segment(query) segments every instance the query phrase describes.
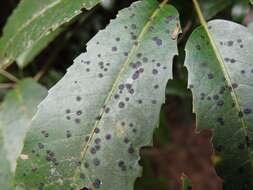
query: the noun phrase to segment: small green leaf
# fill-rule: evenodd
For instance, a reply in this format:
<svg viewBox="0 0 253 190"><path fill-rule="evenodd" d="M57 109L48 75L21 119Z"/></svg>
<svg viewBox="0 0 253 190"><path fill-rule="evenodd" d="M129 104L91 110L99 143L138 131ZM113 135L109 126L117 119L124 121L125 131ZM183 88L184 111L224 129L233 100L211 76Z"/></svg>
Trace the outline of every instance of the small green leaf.
<svg viewBox="0 0 253 190"><path fill-rule="evenodd" d="M4 140L4 145L6 152L6 158L9 160L12 172L14 172L16 167L16 161L23 147L23 143L26 133L30 126L31 120L37 109L37 106L47 94L47 90L30 79L26 79L19 82L6 96L0 108L0 128L2 129Z"/></svg>
<svg viewBox="0 0 253 190"><path fill-rule="evenodd" d="M186 46L186 60L185 64L189 73L189 87L193 91L194 111L196 114L198 129L212 129L213 133L213 141L216 154L220 156L221 160L217 167L217 171L224 181L224 189L235 190L244 188L248 190L253 188L251 183L253 162L252 157L252 149L251 147L253 138L252 134L253 124L253 100L252 96L253 92L253 56L252 52L253 46L253 37L247 28L238 24L232 22L221 20L215 20L210 22L206 31L203 26L197 28L192 34L189 39Z"/></svg>
<svg viewBox="0 0 253 190"><path fill-rule="evenodd" d="M23 152L29 159L25 160L19 159L16 177L17 182L28 190L41 188L59 190L63 190L87 188L106 190L132 190L136 177L141 176L141 168L139 164L139 149L152 143L153 131L159 119L160 108L165 99L165 89L168 78L172 78L172 59L177 53L177 37L180 31L179 16L175 8L169 5L164 1L160 4L155 0L147 0L135 3L130 7L120 11L116 19L112 21L106 29L98 33L87 45L87 51L75 59L74 65L69 68L67 74L49 91L49 95L40 105L37 113L34 118L31 129L28 133ZM48 134L47 139L43 134Z"/></svg>
<svg viewBox="0 0 253 190"><path fill-rule="evenodd" d="M4 68L21 56L21 58L24 51L26 52L30 50L34 47L40 46L37 44L40 43L42 38L50 38L48 36L51 32L56 30L63 24L68 22L77 15L81 13L82 8L90 9L97 4L100 0L77 0L73 1L69 0L45 0L41 1L27 0L22 0L11 16L8 21L3 31L3 36L0 40L0 68ZM23 63L18 66L23 66Z"/></svg>
<svg viewBox="0 0 253 190"><path fill-rule="evenodd" d="M252 5L253 5L253 0L249 0Z"/></svg>
<svg viewBox="0 0 253 190"><path fill-rule="evenodd" d="M33 116L36 110L39 103L47 94L47 90L39 85L35 82L30 79L26 79L21 81L15 86L13 90L9 91L0 107L0 171L0 185L4 190L15 189L12 187L13 181L13 175L15 171L16 165L16 161L23 147L23 142L27 131L30 125Z"/></svg>
<svg viewBox="0 0 253 190"><path fill-rule="evenodd" d="M181 177L182 183L182 190L191 190L192 188L191 182L187 176L183 174Z"/></svg>

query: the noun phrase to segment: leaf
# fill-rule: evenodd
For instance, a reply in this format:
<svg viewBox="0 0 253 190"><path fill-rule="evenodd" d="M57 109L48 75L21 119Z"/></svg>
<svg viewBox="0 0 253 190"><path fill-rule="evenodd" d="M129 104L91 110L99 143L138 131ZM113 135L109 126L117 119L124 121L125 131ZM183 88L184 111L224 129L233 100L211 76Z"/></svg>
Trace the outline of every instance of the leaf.
<svg viewBox="0 0 253 190"><path fill-rule="evenodd" d="M2 131L4 139L4 146L6 153L6 157L10 163L11 171L14 173L16 166L16 161L23 148L23 143L26 133L29 128L32 118L36 111L38 105L47 94L47 90L43 87L38 84L34 81L30 79L26 79L21 81L17 84L13 90L9 91L4 100L1 106L0 111L0 128Z"/></svg>
<svg viewBox="0 0 253 190"><path fill-rule="evenodd" d="M252 5L253 5L253 0L249 0Z"/></svg>
<svg viewBox="0 0 253 190"><path fill-rule="evenodd" d="M6 157L6 152L4 148L3 137L2 131L0 127L0 186L5 190L11 190L11 181L12 175L10 171L10 165Z"/></svg>
<svg viewBox="0 0 253 190"><path fill-rule="evenodd" d="M26 160L19 159L16 178L17 182L28 189L59 189L63 190L97 188L104 190L133 189L134 182L141 172L141 168L138 163L140 147L151 145L153 131L158 121L160 108L165 98L165 89L168 78L172 78L172 59L177 53L177 36L180 31L178 14L175 8L166 4L167 0L160 4L155 0L145 0L134 4L129 8L120 11L116 19L112 21L106 29L98 33L87 45L87 51L75 59L74 65L69 68L67 74L49 91L49 95L40 105L37 113L34 118L31 129L28 133L23 152L30 158ZM48 138L44 137L43 133L48 133ZM31 169L36 167L36 171Z"/></svg>
<svg viewBox="0 0 253 190"><path fill-rule="evenodd" d="M37 42L31 47L21 53L16 59L16 61L19 67L22 68L23 68L31 62L34 58L56 38L63 30L60 28L56 30L45 36L44 36Z"/></svg>
<svg viewBox="0 0 253 190"><path fill-rule="evenodd" d="M220 12L232 4L234 0L226 1L228 0L215 0L217 1L209 0L199 0L200 3L204 14L206 19L209 19L213 17Z"/></svg>
<svg viewBox="0 0 253 190"><path fill-rule="evenodd" d="M206 31L203 26L197 28L191 35L186 46L186 59L185 64L189 73L189 82L188 87L193 91L193 99L194 111L196 114L197 126L199 130L206 129L212 129L213 133L213 141L216 152L222 159L217 167L218 174L224 179L224 187L229 190L240 189L252 189L251 178L252 180L252 157L251 153L253 119L253 97L252 99L253 85L252 81L253 73L253 56L252 51L253 37L247 28L235 23L223 20L215 20L208 23L208 28Z"/></svg>
<svg viewBox="0 0 253 190"><path fill-rule="evenodd" d="M97 4L100 0L77 0L73 1L69 0L45 0L41 1L27 0L22 0L11 16L8 21L3 31L3 36L0 40L0 68L5 68L22 55L22 53L27 51L32 48L38 46L38 43L41 43L41 39L48 35L52 32L56 30L63 24L69 21L76 16L81 13L82 8L90 9Z"/></svg>
<svg viewBox="0 0 253 190"><path fill-rule="evenodd" d="M182 185L182 190L191 190L192 188L191 182L187 176L183 174L181 177Z"/></svg>

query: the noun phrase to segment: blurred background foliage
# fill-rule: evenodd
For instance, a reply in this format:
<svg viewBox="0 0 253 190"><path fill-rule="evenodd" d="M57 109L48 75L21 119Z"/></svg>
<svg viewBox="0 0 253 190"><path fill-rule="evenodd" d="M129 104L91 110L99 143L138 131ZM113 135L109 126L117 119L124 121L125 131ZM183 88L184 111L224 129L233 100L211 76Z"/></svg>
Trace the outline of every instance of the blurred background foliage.
<svg viewBox="0 0 253 190"><path fill-rule="evenodd" d="M159 190L178 190L182 189L211 190L215 190L222 189L221 180L216 174L213 165L220 159L213 155L211 142L211 131L204 131L195 134L194 117L192 113L192 104L191 93L187 89L187 72L183 66L184 56L184 47L187 39L191 32L199 23L190 0L171 0L170 3L174 5L179 11L183 32L178 41L180 57L175 57L174 62L174 76L175 80L167 82L169 87L166 90L166 102L161 111L160 122L155 131L153 148L144 148L141 152L142 156L141 165L143 165L143 176L136 181L135 190L142 190L152 189ZM130 5L134 0L103 0L101 4L97 6L88 13L84 12L75 18L73 22L63 27L47 40L51 43L43 45L40 52L27 58L29 60L25 67L21 70L15 63L6 70L18 79L22 79L28 77L32 77L49 89L63 76L69 66L73 63L73 59L86 50L86 44L98 31L102 29L114 18L119 10ZM242 24L248 26L253 34L253 10L248 0L199 0L205 16L207 20L217 18L232 20ZM20 0L2 0L0 3L0 36L2 36L3 28L11 14L18 4ZM1 102L5 95L13 86L13 81L1 75L0 76L0 100ZM191 181L192 185L187 184L189 179ZM189 177L182 177L183 174Z"/></svg>

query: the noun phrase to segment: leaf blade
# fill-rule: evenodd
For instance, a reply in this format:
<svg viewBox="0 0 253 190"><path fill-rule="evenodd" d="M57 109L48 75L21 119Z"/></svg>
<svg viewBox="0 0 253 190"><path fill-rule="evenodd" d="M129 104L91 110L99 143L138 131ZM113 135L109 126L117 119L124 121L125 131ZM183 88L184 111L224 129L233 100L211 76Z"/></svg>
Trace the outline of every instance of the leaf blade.
<svg viewBox="0 0 253 190"><path fill-rule="evenodd" d="M140 147L151 144L152 138L152 133L159 116L160 106L164 100L165 88L167 80L172 77L172 64L167 64L177 53L176 38L180 28L177 11L165 1L161 4L153 0L136 2L130 7L120 11L116 19L112 21L106 29L98 33L87 45L87 53L81 55L74 60L74 65L69 68L67 73L59 83L49 91L49 96L40 104L38 113L36 115L23 152L29 155L29 161L19 160L17 179L20 183L24 182L27 188L35 188L39 182L44 183L44 189L59 189L80 188L121 189L132 189L136 177L140 175L139 156L138 151ZM25 179L21 173L24 168L29 168L33 163L39 171L34 173L28 171ZM50 138L46 141L37 133L41 130L48 131ZM36 158L29 153L33 149L43 157ZM148 80L150 84L152 79L153 88L144 88ZM139 123L139 118L146 118L143 123ZM142 111L142 107L151 111L151 113ZM143 98L143 94L149 94L149 96ZM145 131L146 137L140 134ZM61 144L65 143L67 150ZM33 180L28 177L34 175ZM55 173L49 173L53 169ZM35 140L35 144L30 143ZM157 86L158 80L160 84Z"/></svg>
<svg viewBox="0 0 253 190"><path fill-rule="evenodd" d="M9 19L7 24L4 29L3 36L0 40L0 55L1 59L0 68L5 68L19 57L22 53L24 49L28 49L40 42L40 39L46 36L57 29L63 24L69 21L76 16L81 13L82 8L90 9L97 4L100 0L78 0L73 2L68 0L52 0L40 1L27 0L21 2L18 7L14 12Z"/></svg>
<svg viewBox="0 0 253 190"><path fill-rule="evenodd" d="M43 87L39 85L31 79L26 79L19 82L6 96L1 106L0 111L0 125L3 133L4 141L4 147L6 151L6 157L10 163L11 167L11 170L14 174L16 166L16 161L21 151L23 146L23 142L27 131L30 125L31 120L37 109L37 106L42 99L46 96L47 90Z"/></svg>
<svg viewBox="0 0 253 190"><path fill-rule="evenodd" d="M186 59L185 64L189 73L189 83L188 87L192 89L194 110L196 114L197 125L200 130L206 128L212 129L214 135L213 142L216 149L216 154L220 155L222 160L217 167L219 174L225 179L224 183L225 189L230 189L242 187L251 176L250 171L253 167L250 163L252 160L250 151L249 142L252 137L251 131L253 120L252 114L248 112L253 108L253 103L248 96L252 93L252 82L250 81L252 64L250 61L252 55L250 54L251 44L248 42L253 41L253 37L246 28L234 23L222 20L215 20L208 23L209 36L203 27L197 28L192 34L186 46ZM244 171L240 180L235 182L238 184L233 183L238 173L242 168ZM210 43L210 36L214 40Z"/></svg>

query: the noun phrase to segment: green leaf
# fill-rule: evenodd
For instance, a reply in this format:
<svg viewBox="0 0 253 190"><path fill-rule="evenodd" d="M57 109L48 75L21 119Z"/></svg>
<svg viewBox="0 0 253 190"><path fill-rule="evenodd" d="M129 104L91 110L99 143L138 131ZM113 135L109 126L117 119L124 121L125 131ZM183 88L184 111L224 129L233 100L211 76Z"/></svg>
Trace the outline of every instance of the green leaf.
<svg viewBox="0 0 253 190"><path fill-rule="evenodd" d="M192 188L191 182L187 176L183 174L181 177L182 183L182 190L191 190Z"/></svg>
<svg viewBox="0 0 253 190"><path fill-rule="evenodd" d="M22 68L23 68L31 62L42 50L46 47L63 31L62 28L60 28L52 32L45 36L44 36L31 47L21 53L16 59L16 61L19 67Z"/></svg>
<svg viewBox="0 0 253 190"><path fill-rule="evenodd" d="M15 189L12 187L13 174L15 171L16 165L16 161L23 147L23 142L27 131L30 125L32 117L35 113L37 106L42 99L46 96L47 90L30 79L26 79L21 81L15 86L13 90L9 91L0 107L0 171L0 187L7 190L11 189Z"/></svg>
<svg viewBox="0 0 253 190"><path fill-rule="evenodd" d="M90 9L97 4L100 0L77 0L73 1L69 0L45 0L41 1L27 0L22 0L11 16L8 21L3 31L3 36L0 40L0 68L3 68L9 65L24 53L30 50L34 47L37 47L42 38L50 38L45 36L49 35L53 31L57 30L61 25L68 22L77 15L81 13L82 8Z"/></svg>
<svg viewBox="0 0 253 190"><path fill-rule="evenodd" d="M221 20L215 20L210 22L206 31L203 26L199 27L193 32L188 41L186 47L186 60L185 64L189 73L189 86L193 93L193 102L197 120L197 126L199 130L206 129L211 129L213 132L213 141L216 154L220 156L221 160L217 167L218 174L224 179L224 188L230 190L241 189L245 186L245 189L252 189L251 181L252 177L251 173L253 164L251 146L253 138L252 134L253 120L253 100L252 96L253 90L253 56L252 51L253 45L253 37L247 28L238 24L232 22Z"/></svg>
<svg viewBox="0 0 253 190"><path fill-rule="evenodd" d="M43 87L39 85L34 81L30 79L26 79L21 81L15 86L13 90L9 91L4 100L1 106L0 111L0 128L2 129L4 140L4 145L6 152L6 158L9 160L12 172L14 172L16 167L16 161L23 148L23 143L26 133L30 126L32 118L35 113L37 109L37 106L47 94L47 90Z"/></svg>
<svg viewBox="0 0 253 190"><path fill-rule="evenodd" d="M253 5L253 0L249 0L252 5Z"/></svg>
<svg viewBox="0 0 253 190"><path fill-rule="evenodd" d="M213 17L220 12L232 4L234 0L228 0L230 1L224 0L215 0L217 1L209 0L199 0L202 9L205 17L207 19L209 19Z"/></svg>
<svg viewBox="0 0 253 190"><path fill-rule="evenodd" d="M134 3L131 7L120 11L116 19L112 21L106 29L98 33L87 45L87 51L75 59L74 65L69 68L67 74L49 91L49 95L40 105L37 113L34 118L31 129L28 133L23 152L29 159L25 160L19 159L17 169L16 180L27 189L34 189L41 188L45 189L64 190L86 188L106 190L128 190L132 189L136 178L141 175L141 168L138 163L140 147L151 145L153 131L159 119L160 108L165 98L165 89L168 78L172 78L172 59L177 53L177 36L180 31L178 13L175 8L164 2L160 4L155 0L146 0ZM44 133L49 134L46 139Z"/></svg>
<svg viewBox="0 0 253 190"><path fill-rule="evenodd" d="M3 139L3 135L1 127L0 129L0 186L5 190L11 190L11 183L12 175L10 171L10 165L6 157L6 152L4 146Z"/></svg>

